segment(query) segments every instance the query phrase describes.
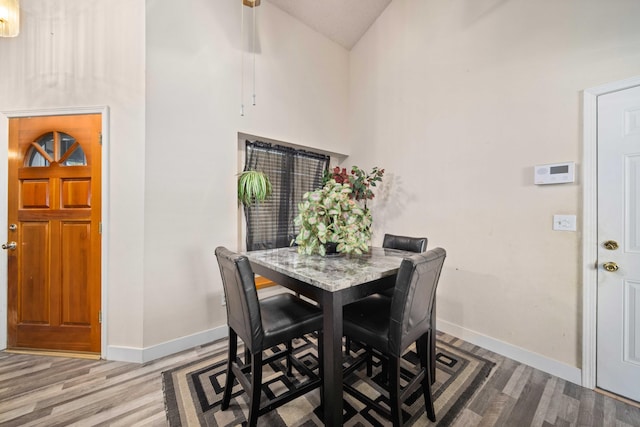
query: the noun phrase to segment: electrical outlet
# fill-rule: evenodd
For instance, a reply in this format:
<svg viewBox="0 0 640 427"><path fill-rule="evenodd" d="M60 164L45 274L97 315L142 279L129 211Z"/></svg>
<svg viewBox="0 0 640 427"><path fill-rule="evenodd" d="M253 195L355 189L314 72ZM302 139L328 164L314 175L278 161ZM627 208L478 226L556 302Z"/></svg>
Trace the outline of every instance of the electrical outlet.
<svg viewBox="0 0 640 427"><path fill-rule="evenodd" d="M226 306L226 299L224 293L221 296L221 304L222 306Z"/></svg>

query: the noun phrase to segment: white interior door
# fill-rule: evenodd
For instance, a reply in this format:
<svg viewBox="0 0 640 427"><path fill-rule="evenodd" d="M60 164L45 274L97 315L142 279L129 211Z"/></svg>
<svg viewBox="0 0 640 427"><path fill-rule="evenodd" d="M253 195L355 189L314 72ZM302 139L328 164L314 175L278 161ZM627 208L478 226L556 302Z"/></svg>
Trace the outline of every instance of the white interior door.
<svg viewBox="0 0 640 427"><path fill-rule="evenodd" d="M627 89L598 97L598 240L597 355L597 368L596 381L598 387L640 402L640 86Z"/></svg>

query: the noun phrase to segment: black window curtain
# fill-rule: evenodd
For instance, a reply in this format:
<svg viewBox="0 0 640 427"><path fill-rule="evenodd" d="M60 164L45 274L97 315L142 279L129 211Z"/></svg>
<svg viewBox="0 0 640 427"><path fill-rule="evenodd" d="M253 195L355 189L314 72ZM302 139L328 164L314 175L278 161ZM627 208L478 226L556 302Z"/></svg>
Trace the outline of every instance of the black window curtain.
<svg viewBox="0 0 640 427"><path fill-rule="evenodd" d="M244 170L256 170L265 173L270 179L272 186L272 195L263 202L244 208L246 223L246 245L248 251L255 250L276 248L290 246L298 231L292 221L298 212L298 203L302 201L302 197L306 192L321 188L324 171L328 169L330 157L322 154L305 151L258 141L246 141L245 162Z"/></svg>

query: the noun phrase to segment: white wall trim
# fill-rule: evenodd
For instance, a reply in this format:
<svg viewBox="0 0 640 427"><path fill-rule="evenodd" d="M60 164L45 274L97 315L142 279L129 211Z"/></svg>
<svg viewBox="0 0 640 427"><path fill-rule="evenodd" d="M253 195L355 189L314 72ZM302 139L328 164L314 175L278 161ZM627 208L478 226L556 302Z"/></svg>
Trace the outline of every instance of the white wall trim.
<svg viewBox="0 0 640 427"><path fill-rule="evenodd" d="M0 225L0 243L8 242L8 211L7 207L8 201L8 174L6 166L8 159L8 117L6 112L0 112L0 129L6 129L6 132L0 132L0 158L5 172L0 174ZM8 334L8 294L8 282L7 259L6 251L1 251L0 262L0 350L4 350L7 346Z"/></svg>
<svg viewBox="0 0 640 427"><path fill-rule="evenodd" d="M224 338L228 336L228 328L226 324L221 326L194 334L182 337L152 346L144 348L139 348L119 346L109 346L107 349L106 360L130 362L135 363L144 363L167 356L201 345L204 345Z"/></svg>
<svg viewBox="0 0 640 427"><path fill-rule="evenodd" d="M102 111L102 137L101 194L102 202L101 259L101 317L102 321L101 336L101 358L106 358L108 342L108 313L109 269L109 240L110 219L109 215L110 209L110 199L109 195L110 181L110 112L109 107L105 106Z"/></svg>
<svg viewBox="0 0 640 427"><path fill-rule="evenodd" d="M1 113L5 115L9 118L32 117L49 116L70 115L93 114L103 114L108 108L108 106L100 105L102 106L88 106L80 107L58 108L45 109L25 110L14 110L4 111Z"/></svg>
<svg viewBox="0 0 640 427"><path fill-rule="evenodd" d="M597 257L598 247L597 224L597 98L602 95L640 85L640 76L587 89L583 93L583 230L582 249L583 305L582 364L582 385L593 390L596 386L597 318Z"/></svg>
<svg viewBox="0 0 640 427"><path fill-rule="evenodd" d="M440 319L437 319L437 329L448 334L501 355L509 358L560 378L579 385L581 384L581 370L577 368L530 351L520 347L504 342Z"/></svg>
<svg viewBox="0 0 640 427"><path fill-rule="evenodd" d="M583 219L582 242L583 315L582 350L582 385L590 389L595 388L596 320L597 290L597 151L597 128L595 119L597 111L597 97L586 90L583 95L583 163L582 167L583 175Z"/></svg>
<svg viewBox="0 0 640 427"><path fill-rule="evenodd" d="M102 126L102 204L102 210L101 214L103 226L101 244L101 287L102 291L101 298L102 321L101 328L101 357L106 358L107 338L107 316L108 268L108 230L109 219L108 215L109 209L109 184L110 180L109 167L109 106L87 106L81 107L4 111L0 113L0 123L11 118L48 116L94 114L101 114ZM8 286L7 279L7 271L0 278L0 350L6 348L8 336L7 337L8 320L6 315L8 302L6 298ZM0 191L0 208L4 213L0 215L0 219L5 218L0 223L6 224L7 198L6 190L8 176L0 176L0 183L5 192ZM8 126L6 126L7 132L0 136L0 148L4 153L8 153ZM6 237L6 226L4 232ZM0 237L3 237L2 231Z"/></svg>

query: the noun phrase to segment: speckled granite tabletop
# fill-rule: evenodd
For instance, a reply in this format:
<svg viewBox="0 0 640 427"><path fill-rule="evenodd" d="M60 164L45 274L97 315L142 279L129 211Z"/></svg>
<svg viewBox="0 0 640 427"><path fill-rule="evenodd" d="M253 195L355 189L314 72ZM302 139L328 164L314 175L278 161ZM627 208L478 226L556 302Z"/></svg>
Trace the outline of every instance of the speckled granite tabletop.
<svg viewBox="0 0 640 427"><path fill-rule="evenodd" d="M280 248L246 252L245 254L252 262L326 290L333 292L388 276L396 274L403 258L414 254L413 253L397 250L372 247L368 253L360 255L342 254L326 256L298 254L296 247Z"/></svg>

